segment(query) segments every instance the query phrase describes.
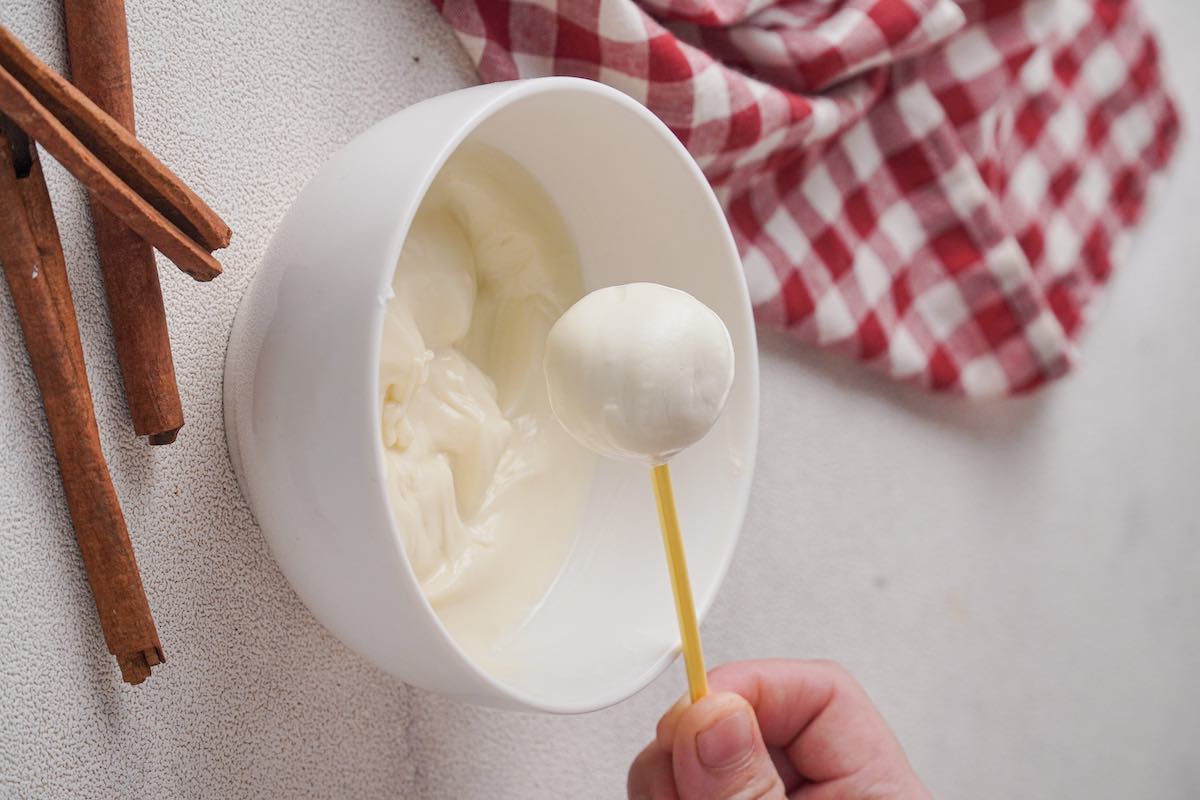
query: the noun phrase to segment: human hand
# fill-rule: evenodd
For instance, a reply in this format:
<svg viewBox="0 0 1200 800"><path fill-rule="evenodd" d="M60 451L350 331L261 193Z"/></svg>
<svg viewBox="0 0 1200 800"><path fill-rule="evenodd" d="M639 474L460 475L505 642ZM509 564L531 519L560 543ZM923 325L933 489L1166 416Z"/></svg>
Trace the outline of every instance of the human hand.
<svg viewBox="0 0 1200 800"><path fill-rule="evenodd" d="M912 769L897 739L862 687L841 666L828 662L779 659L730 663L709 673L710 694L691 705L685 696L660 719L654 740L633 760L626 787L630 800L731 800L735 798L792 798L796 800L929 800L930 795Z"/></svg>

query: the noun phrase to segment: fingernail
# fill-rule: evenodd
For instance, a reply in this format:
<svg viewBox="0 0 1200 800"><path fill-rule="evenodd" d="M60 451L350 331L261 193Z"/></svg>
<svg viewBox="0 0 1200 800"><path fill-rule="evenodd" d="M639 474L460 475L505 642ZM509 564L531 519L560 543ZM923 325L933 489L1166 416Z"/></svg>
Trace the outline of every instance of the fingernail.
<svg viewBox="0 0 1200 800"><path fill-rule="evenodd" d="M732 765L745 758L753 748L753 730L749 714L742 709L735 713L720 719L698 733L696 739L697 755L702 765L708 768L719 768Z"/></svg>

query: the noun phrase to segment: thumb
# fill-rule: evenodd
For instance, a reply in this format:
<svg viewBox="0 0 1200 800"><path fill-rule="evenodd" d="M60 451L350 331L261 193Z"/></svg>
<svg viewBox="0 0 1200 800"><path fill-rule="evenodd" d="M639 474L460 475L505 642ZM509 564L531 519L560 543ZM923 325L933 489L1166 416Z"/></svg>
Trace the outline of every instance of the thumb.
<svg viewBox="0 0 1200 800"><path fill-rule="evenodd" d="M785 797L784 787L764 744L753 709L741 696L729 693L715 693L699 700L683 712L675 730L672 749L676 789L681 800L742 800Z"/></svg>

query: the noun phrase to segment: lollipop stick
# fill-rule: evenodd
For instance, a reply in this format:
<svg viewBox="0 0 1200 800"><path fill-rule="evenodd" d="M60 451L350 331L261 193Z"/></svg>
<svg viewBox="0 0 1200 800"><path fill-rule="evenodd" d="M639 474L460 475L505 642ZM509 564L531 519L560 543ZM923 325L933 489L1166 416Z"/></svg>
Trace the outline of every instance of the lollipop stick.
<svg viewBox="0 0 1200 800"><path fill-rule="evenodd" d="M682 644L682 650L692 703L709 693L696 615L674 500L669 468L665 463L652 467L652 479L675 603Z"/></svg>

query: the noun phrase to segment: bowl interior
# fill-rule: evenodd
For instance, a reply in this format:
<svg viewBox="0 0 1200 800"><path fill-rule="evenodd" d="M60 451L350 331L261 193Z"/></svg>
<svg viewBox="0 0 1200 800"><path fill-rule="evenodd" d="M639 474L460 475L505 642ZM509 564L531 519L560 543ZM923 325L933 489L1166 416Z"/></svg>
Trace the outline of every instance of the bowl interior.
<svg viewBox="0 0 1200 800"><path fill-rule="evenodd" d="M757 359L751 314L739 263L722 216L698 170L670 135L630 100L574 89L544 91L519 97L484 119L468 138L502 149L529 170L554 200L576 242L587 289L634 281L653 281L685 289L719 313L731 331L738 371L725 413L711 434L671 463L696 600L702 612L710 605L734 548L748 497L757 433ZM487 669L496 680L544 708L567 711L598 707L624 699L660 672L678 649L678 632L648 471L644 466L599 460L576 543L558 580L502 658Z"/></svg>

